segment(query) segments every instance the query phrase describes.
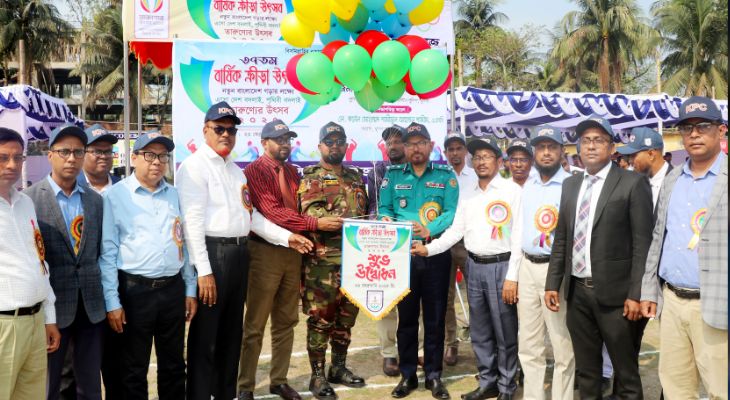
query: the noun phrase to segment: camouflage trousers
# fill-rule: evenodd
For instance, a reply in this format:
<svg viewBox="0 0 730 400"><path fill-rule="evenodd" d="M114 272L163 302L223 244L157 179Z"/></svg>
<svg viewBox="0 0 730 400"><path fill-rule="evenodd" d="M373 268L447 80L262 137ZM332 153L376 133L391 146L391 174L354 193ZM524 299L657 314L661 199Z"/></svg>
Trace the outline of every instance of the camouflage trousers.
<svg viewBox="0 0 730 400"><path fill-rule="evenodd" d="M311 361L324 361L328 342L331 342L333 353L346 353L351 341L351 329L355 323L359 309L346 298L339 290L341 281L340 272L340 264L327 261L309 259L304 262L302 281L303 314L308 315L307 324L307 349Z"/></svg>

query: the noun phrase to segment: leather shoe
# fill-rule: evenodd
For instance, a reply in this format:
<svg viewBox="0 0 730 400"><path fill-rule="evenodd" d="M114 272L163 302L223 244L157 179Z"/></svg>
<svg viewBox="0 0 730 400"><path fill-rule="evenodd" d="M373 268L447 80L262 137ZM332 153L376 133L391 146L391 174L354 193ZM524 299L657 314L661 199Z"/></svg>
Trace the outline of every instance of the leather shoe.
<svg viewBox="0 0 730 400"><path fill-rule="evenodd" d="M486 388L480 387L471 392L461 395L462 400L483 400L496 397L500 395L499 391L497 387Z"/></svg>
<svg viewBox="0 0 730 400"><path fill-rule="evenodd" d="M447 366L454 366L457 364L458 360L458 348L453 346L449 346L446 350L444 357L444 361Z"/></svg>
<svg viewBox="0 0 730 400"><path fill-rule="evenodd" d="M433 379L427 379L425 382L425 388L431 390L432 396L433 398L438 399L445 400L450 399L450 395L448 391L442 382L440 378Z"/></svg>
<svg viewBox="0 0 730 400"><path fill-rule="evenodd" d="M416 376L412 376L408 378L403 377L398 384L391 393L392 398L402 398L406 397L414 390L418 388L418 381Z"/></svg>
<svg viewBox="0 0 730 400"><path fill-rule="evenodd" d="M277 395L286 400L301 400L301 397L297 391L296 391L287 384L279 384L277 385L270 385L269 390L271 394Z"/></svg>
<svg viewBox="0 0 730 400"><path fill-rule="evenodd" d="M254 400L253 392L249 391L242 391L238 393L237 399L240 400Z"/></svg>
<svg viewBox="0 0 730 400"><path fill-rule="evenodd" d="M510 394L500 393L498 397L497 396L497 400L513 400L513 394Z"/></svg>
<svg viewBox="0 0 730 400"><path fill-rule="evenodd" d="M399 375L400 371L398 366L398 362L396 358L388 357L383 358L383 371L386 376L394 377Z"/></svg>

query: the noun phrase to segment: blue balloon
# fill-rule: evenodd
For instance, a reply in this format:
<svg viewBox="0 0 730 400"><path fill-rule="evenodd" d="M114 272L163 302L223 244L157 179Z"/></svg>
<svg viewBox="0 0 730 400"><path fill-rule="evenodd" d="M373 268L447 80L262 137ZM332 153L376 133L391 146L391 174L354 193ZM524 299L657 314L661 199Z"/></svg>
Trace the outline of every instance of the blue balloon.
<svg viewBox="0 0 730 400"><path fill-rule="evenodd" d="M409 22L405 25L401 23L395 14L391 15L383 21L380 24L384 33L390 37L391 39L395 39L401 36L406 34L411 28L411 23Z"/></svg>
<svg viewBox="0 0 730 400"><path fill-rule="evenodd" d="M369 10L376 10L384 7L386 0L361 0L361 4L366 8Z"/></svg>
<svg viewBox="0 0 730 400"><path fill-rule="evenodd" d="M422 0L394 0L394 4L398 12L402 13L407 14L416 8L421 4Z"/></svg>
<svg viewBox="0 0 730 400"><path fill-rule="evenodd" d="M375 10L371 9L369 10L370 18L373 21L379 22L384 20L390 16L392 14L390 14L386 11L384 7Z"/></svg>
<svg viewBox="0 0 730 400"><path fill-rule="evenodd" d="M364 30L364 31L373 30L380 31L382 32L383 30L381 25L380 22L375 21L371 19L370 20Z"/></svg>
<svg viewBox="0 0 730 400"><path fill-rule="evenodd" d="M412 25L409 16L409 14L400 12L398 12L395 14L399 22L403 25L408 25L408 26Z"/></svg>
<svg viewBox="0 0 730 400"><path fill-rule="evenodd" d="M337 19L332 18L332 22L331 26L330 31L326 34L319 33L320 39L323 45L326 45L333 41L340 40L347 42L349 42L350 38L350 33L334 21Z"/></svg>

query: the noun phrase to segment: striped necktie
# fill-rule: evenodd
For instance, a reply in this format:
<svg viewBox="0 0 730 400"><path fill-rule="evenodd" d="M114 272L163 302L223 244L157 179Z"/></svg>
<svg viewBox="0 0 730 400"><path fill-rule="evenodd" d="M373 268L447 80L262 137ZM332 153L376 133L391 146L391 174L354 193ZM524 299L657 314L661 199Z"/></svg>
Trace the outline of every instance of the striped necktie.
<svg viewBox="0 0 730 400"><path fill-rule="evenodd" d="M586 253L587 235L590 221L589 217L590 213L592 193L593 185L600 179L596 176L588 175L584 193L582 197L576 221L574 237L573 252L572 263L573 261L573 273L578 274L585 270L586 266Z"/></svg>

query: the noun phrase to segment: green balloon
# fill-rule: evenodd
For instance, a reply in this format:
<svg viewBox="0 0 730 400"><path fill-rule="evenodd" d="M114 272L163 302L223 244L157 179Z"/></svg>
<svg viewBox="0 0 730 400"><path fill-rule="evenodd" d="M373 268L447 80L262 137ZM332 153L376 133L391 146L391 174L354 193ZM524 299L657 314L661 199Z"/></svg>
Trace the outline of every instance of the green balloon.
<svg viewBox="0 0 730 400"><path fill-rule="evenodd" d="M383 104L384 100L377 95L373 89L372 81L368 81L366 85L359 91L355 92L355 97L359 105L364 109L370 112L374 112L379 109L382 104Z"/></svg>
<svg viewBox="0 0 730 400"><path fill-rule="evenodd" d="M446 57L441 51L433 49L427 49L417 53L412 60L410 70L410 81L414 91L420 94L427 93L436 89L442 85L446 79L450 69L448 61Z"/></svg>
<svg viewBox="0 0 730 400"><path fill-rule="evenodd" d="M310 52L301 57L298 62L296 68L296 75L302 85L309 90L318 93L325 92L329 90L334 79L334 75L332 63L327 56L319 52Z"/></svg>
<svg viewBox="0 0 730 400"><path fill-rule="evenodd" d="M336 53L332 63L334 72L341 83L356 92L362 89L369 80L372 68L372 63L369 53L361 46L354 44L350 44L340 48Z"/></svg>
<svg viewBox="0 0 730 400"><path fill-rule="evenodd" d="M369 18L369 12L362 4L358 4L356 10L351 19L347 21L337 17L337 21L340 26L349 32L355 33L356 32L360 32L364 30L368 22Z"/></svg>
<svg viewBox="0 0 730 400"><path fill-rule="evenodd" d="M314 104L318 106L322 106L328 104L331 96L329 92L325 92L312 95L307 93L300 92L301 96L309 103Z"/></svg>
<svg viewBox="0 0 730 400"><path fill-rule="evenodd" d="M338 83L333 81L333 84L328 92L330 96L330 98L329 102L333 102L337 100L340 96L342 92L343 87L339 84Z"/></svg>
<svg viewBox="0 0 730 400"><path fill-rule="evenodd" d="M410 54L406 46L395 40L390 40L382 43L374 50L372 57L372 67L376 77L386 86L390 86L402 80L407 73L410 67Z"/></svg>
<svg viewBox="0 0 730 400"><path fill-rule="evenodd" d="M405 91L406 86L405 82L401 80L390 86L385 86L383 83L376 79L372 80L372 86L375 93L386 102L394 102L400 99L403 95Z"/></svg>

